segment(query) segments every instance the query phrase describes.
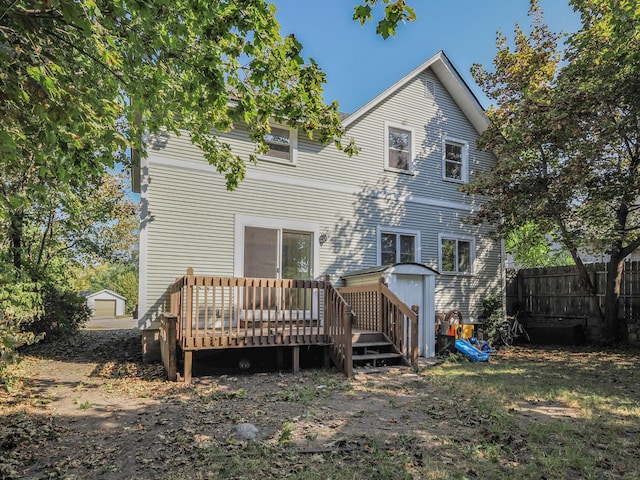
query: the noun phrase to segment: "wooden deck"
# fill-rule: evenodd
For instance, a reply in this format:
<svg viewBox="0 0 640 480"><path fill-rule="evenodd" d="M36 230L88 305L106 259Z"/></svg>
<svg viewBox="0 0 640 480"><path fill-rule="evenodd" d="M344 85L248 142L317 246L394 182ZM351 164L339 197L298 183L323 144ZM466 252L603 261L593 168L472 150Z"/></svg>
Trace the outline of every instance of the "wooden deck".
<svg viewBox="0 0 640 480"><path fill-rule="evenodd" d="M383 333L391 339L400 355L410 363L417 364L417 310L412 310L401 302L383 285L342 289L349 298L358 304L363 314L356 325L356 316L350 304L328 279L317 280L276 279L199 276L193 275L193 269L188 269L187 275L179 278L170 286L170 303L168 312L161 316L161 355L170 380L178 379L177 358L182 355L184 366L183 380L190 381L194 351L204 350L267 347L292 347L294 371L297 367L299 346L326 346L333 364L348 377L353 376L353 348L352 341L354 328L367 329Z"/></svg>

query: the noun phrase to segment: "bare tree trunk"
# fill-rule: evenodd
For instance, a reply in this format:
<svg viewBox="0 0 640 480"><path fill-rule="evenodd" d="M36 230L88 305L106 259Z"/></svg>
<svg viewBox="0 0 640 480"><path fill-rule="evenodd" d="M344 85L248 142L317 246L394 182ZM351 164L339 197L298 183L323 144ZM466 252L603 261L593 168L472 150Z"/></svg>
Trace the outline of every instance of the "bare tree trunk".
<svg viewBox="0 0 640 480"><path fill-rule="evenodd" d="M602 338L605 343L609 344L625 339L621 338L619 311L619 303L621 287L624 269L625 257L621 253L618 249L612 253L609 261L607 264L607 276L604 307L604 320L602 326Z"/></svg>
<svg viewBox="0 0 640 480"><path fill-rule="evenodd" d="M9 248L11 253L13 266L17 275L21 275L23 264L22 260L23 252L23 245L24 211L21 210L11 215L8 234L9 240Z"/></svg>
<svg viewBox="0 0 640 480"><path fill-rule="evenodd" d="M570 252L575 263L575 266L579 276L580 281L591 300L593 305L593 309L598 316L601 323L603 323L605 319L605 313L600 307L596 286L592 281L589 272L578 253L577 248L571 248Z"/></svg>

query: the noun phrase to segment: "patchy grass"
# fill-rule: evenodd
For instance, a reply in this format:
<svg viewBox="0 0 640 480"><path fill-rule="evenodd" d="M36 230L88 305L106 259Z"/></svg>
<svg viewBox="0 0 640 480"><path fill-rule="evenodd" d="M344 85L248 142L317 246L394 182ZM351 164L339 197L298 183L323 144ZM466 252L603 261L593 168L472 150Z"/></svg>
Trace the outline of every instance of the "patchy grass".
<svg viewBox="0 0 640 480"><path fill-rule="evenodd" d="M390 369L377 374L358 374L352 382L337 373L319 370L303 371L298 377L288 373L245 373L233 370L224 375L195 378L192 385L167 383L158 365L142 365L139 354L140 340L135 332L84 331L75 340L32 347L25 352L25 361L13 370L12 391L0 390L0 478L214 479L434 479L637 479L640 466L640 353L635 350L596 351L589 349L513 348L497 352L488 363L471 364L460 358L415 373L408 369ZM253 423L261 433L256 441L237 440L233 429L240 423Z"/></svg>

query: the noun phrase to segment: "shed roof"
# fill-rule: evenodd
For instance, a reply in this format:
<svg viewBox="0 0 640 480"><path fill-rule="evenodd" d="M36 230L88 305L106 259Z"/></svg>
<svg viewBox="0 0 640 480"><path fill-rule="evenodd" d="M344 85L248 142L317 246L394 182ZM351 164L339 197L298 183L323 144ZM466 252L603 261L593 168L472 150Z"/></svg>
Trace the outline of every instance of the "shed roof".
<svg viewBox="0 0 640 480"><path fill-rule="evenodd" d="M126 298L112 291L107 289L104 289L97 292L90 293L85 296L88 298L94 297L100 294L105 293L122 300L126 300Z"/></svg>
<svg viewBox="0 0 640 480"><path fill-rule="evenodd" d="M435 274L439 276L439 272L434 269L423 264L412 262L403 262L393 264L371 267L353 271L343 275L341 278L347 278L378 273L413 273L431 275Z"/></svg>

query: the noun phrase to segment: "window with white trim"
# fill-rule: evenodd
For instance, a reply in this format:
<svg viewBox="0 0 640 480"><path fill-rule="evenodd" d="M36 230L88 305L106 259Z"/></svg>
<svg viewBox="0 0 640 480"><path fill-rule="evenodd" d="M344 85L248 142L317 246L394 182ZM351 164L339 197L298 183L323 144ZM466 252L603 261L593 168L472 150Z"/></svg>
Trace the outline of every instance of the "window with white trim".
<svg viewBox="0 0 640 480"><path fill-rule="evenodd" d="M463 237L451 235L446 235L440 234L440 269L441 273L465 274L473 274L473 264L475 256L475 239L468 237Z"/></svg>
<svg viewBox="0 0 640 480"><path fill-rule="evenodd" d="M295 164L297 160L297 130L286 126L272 125L269 133L265 135L265 143L269 146L269 150L264 154L260 155L260 159L291 164Z"/></svg>
<svg viewBox="0 0 640 480"><path fill-rule="evenodd" d="M385 169L402 173L412 173L413 169L413 159L414 147L413 149L414 134L413 130L402 125L385 122Z"/></svg>
<svg viewBox="0 0 640 480"><path fill-rule="evenodd" d="M449 180L465 183L468 182L468 146L467 142L457 140L445 137L443 141L443 178Z"/></svg>
<svg viewBox="0 0 640 480"><path fill-rule="evenodd" d="M407 230L378 228L378 265L386 265L398 263L417 262L420 257L419 250L420 247L419 232Z"/></svg>

